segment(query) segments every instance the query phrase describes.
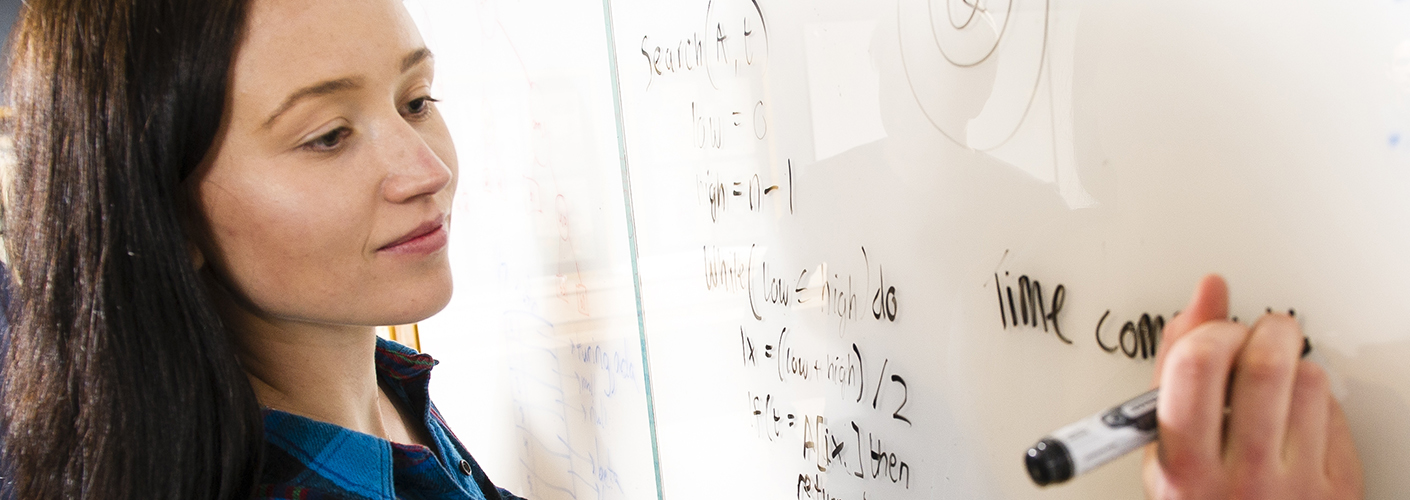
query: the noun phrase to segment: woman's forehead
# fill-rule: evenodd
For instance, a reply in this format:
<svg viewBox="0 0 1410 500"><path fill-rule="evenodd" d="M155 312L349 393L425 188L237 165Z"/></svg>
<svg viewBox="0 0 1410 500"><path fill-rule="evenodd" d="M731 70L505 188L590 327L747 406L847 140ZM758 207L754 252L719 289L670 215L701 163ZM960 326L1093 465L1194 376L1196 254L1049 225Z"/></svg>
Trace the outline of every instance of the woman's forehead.
<svg viewBox="0 0 1410 500"><path fill-rule="evenodd" d="M294 38L309 42L361 39L369 34L398 32L419 39L415 27L400 0L250 0L246 36L252 39L273 37L285 39Z"/></svg>
<svg viewBox="0 0 1410 500"><path fill-rule="evenodd" d="M400 74L402 58L424 45L412 21L399 0L252 0L244 38L236 54L232 68L233 90L246 97L259 97L259 101L281 100L289 93L319 82L341 79L376 78Z"/></svg>

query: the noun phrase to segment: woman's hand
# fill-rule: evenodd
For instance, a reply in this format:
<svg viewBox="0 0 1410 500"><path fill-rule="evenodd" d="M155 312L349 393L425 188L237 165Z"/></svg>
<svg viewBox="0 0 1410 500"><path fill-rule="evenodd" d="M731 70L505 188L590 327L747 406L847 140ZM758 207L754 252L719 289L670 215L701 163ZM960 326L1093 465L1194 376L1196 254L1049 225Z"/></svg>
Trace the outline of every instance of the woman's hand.
<svg viewBox="0 0 1410 500"><path fill-rule="evenodd" d="M1143 471L1147 496L1154 499L1360 499L1363 495L1362 470L1343 411L1330 393L1327 375L1318 365L1300 358L1304 340L1300 327L1289 314L1267 314L1250 327L1228 321L1228 290L1221 277L1210 275L1199 283L1189 306L1166 326L1156 362L1156 378L1161 390L1158 405L1160 441L1147 447Z"/></svg>

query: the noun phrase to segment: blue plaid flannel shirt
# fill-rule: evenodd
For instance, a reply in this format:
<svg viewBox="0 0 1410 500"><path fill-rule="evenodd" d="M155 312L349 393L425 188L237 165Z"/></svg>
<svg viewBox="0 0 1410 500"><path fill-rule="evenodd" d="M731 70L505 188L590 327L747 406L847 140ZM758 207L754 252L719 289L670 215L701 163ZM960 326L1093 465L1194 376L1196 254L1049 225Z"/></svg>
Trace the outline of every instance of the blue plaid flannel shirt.
<svg viewBox="0 0 1410 500"><path fill-rule="evenodd" d="M434 450L421 445L396 443L334 425L271 409L263 410L266 444L266 457L257 497L283 500L349 499L395 499L524 500L491 483L480 467L450 430L428 396L429 372L437 362L428 355L379 338L375 357L379 382L395 392L388 397L396 397L414 413L423 415L424 423L436 445Z"/></svg>

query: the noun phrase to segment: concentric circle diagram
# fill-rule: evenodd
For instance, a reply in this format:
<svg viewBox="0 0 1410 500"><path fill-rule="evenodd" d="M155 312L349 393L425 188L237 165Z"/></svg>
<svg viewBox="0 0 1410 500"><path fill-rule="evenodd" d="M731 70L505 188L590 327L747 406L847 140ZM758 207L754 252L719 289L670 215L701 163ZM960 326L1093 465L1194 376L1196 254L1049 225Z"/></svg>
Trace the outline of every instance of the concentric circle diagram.
<svg viewBox="0 0 1410 500"><path fill-rule="evenodd" d="M1001 147L1015 135L1030 113L1039 89L1046 57L1050 15L1050 0L898 0L897 21L902 64L912 94L931 125L948 138L963 147L984 151Z"/></svg>

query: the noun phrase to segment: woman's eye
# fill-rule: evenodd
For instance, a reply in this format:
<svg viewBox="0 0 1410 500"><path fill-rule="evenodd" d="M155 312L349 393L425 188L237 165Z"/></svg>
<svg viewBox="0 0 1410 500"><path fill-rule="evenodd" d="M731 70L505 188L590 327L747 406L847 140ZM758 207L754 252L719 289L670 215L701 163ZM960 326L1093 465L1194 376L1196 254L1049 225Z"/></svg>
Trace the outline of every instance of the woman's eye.
<svg viewBox="0 0 1410 500"><path fill-rule="evenodd" d="M406 107L406 111L409 116L421 116L430 113L430 104L434 102L439 102L438 100L428 96L410 100Z"/></svg>
<svg viewBox="0 0 1410 500"><path fill-rule="evenodd" d="M326 133L318 136L302 145L301 147L313 151L331 151L338 148L352 131L345 127L340 127Z"/></svg>

